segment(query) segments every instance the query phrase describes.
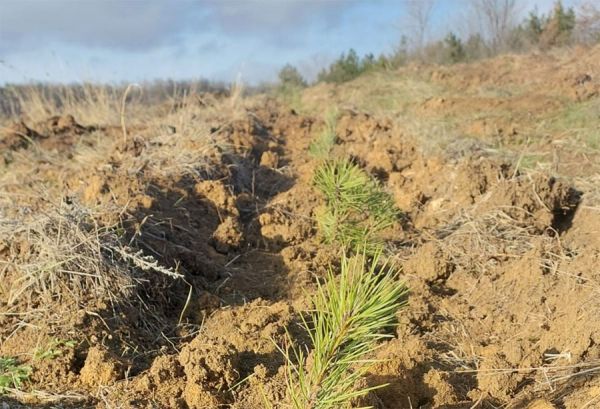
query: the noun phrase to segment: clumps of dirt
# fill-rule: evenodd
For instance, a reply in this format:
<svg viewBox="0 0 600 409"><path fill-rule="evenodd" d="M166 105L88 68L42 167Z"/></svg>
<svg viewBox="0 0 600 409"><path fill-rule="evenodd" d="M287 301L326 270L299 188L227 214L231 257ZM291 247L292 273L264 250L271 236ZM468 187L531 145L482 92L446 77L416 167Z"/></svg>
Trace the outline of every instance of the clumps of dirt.
<svg viewBox="0 0 600 409"><path fill-rule="evenodd" d="M179 362L182 367L186 377L184 395L186 402L190 408L200 408L225 403L223 394L239 380L239 375L235 369L239 364L239 355L232 345L223 339L212 340L200 335L184 347L179 355Z"/></svg>
<svg viewBox="0 0 600 409"><path fill-rule="evenodd" d="M527 226L531 232L541 232L547 229L566 230L580 200L580 193L567 184L547 175L521 175L508 164L481 157L477 158L465 157L458 164L453 165L454 158L426 158L415 154L415 159L402 169L390 171L387 183L398 207L409 216L414 227L421 229L439 228L444 225L454 225L453 219L463 217L466 213L482 215L488 212L500 211L513 220L516 226Z"/></svg>
<svg viewBox="0 0 600 409"><path fill-rule="evenodd" d="M349 111L339 116L336 122L336 135L344 142L373 141L379 137L387 138L390 132L393 126L391 120L387 120L377 119L366 113L358 113Z"/></svg>
<svg viewBox="0 0 600 409"><path fill-rule="evenodd" d="M238 220L232 217L226 217L222 223L221 222L212 235L212 242L216 250L220 253L226 254L236 250L239 250L242 244L243 238L241 225Z"/></svg>
<svg viewBox="0 0 600 409"><path fill-rule="evenodd" d="M128 407L154 407L158 404L162 407L187 407L191 409L198 409L210 407L216 407L231 401L231 395L228 391L240 379L237 370L239 355L232 345L223 339L209 338L203 335L199 335L181 349L180 353L176 355L163 355L156 358L147 372L136 377L130 382L113 385L112 394L128 397L121 401ZM104 363L100 369L102 374L109 376L109 369L114 369L110 363ZM113 371L109 380L113 384L118 380L117 373Z"/></svg>
<svg viewBox="0 0 600 409"><path fill-rule="evenodd" d="M27 126L23 121L19 121L12 124L5 128L3 128L0 134L0 149L4 150L17 150L25 148L29 146L29 144L45 137Z"/></svg>
<svg viewBox="0 0 600 409"><path fill-rule="evenodd" d="M452 192L455 198L456 203L463 206L468 206L473 204L481 198L486 193L500 182L511 177L512 170L509 165L502 163L498 163L482 158L472 159L468 158L462 163L458 164L452 186Z"/></svg>
<svg viewBox="0 0 600 409"><path fill-rule="evenodd" d="M408 204L417 203L416 209L410 213L414 227L432 232L435 241L426 241L411 257L406 267L409 271L424 278L430 284L447 277L457 267L471 271L487 271L493 266L519 256L534 248L533 239L538 236L547 239L569 228L580 201L580 193L565 183L544 175L520 176L512 171L509 166L488 161L465 161L457 167L455 172L449 173L445 189L430 178L418 181L431 187ZM402 187L409 192L414 189L410 180L404 177ZM398 177L389 179L397 184Z"/></svg>
<svg viewBox="0 0 600 409"><path fill-rule="evenodd" d="M568 229L580 200L581 193L565 183L544 175L536 175L532 177L521 177L509 179L501 179L486 197L478 201L477 206L481 212L500 207L506 215L522 226L528 226L538 232L542 232L549 228L558 231L564 231Z"/></svg>
<svg viewBox="0 0 600 409"><path fill-rule="evenodd" d="M571 98L579 102L589 100L596 97L600 95L600 81L598 81L598 73L595 73L594 76L586 72L575 75L572 79L572 88L570 94Z"/></svg>
<svg viewBox="0 0 600 409"><path fill-rule="evenodd" d="M566 95L575 100L580 100L594 97L600 88L600 83L598 79L598 57L600 53L600 47L579 47L574 50L520 55L503 55L471 64L460 64L448 67L436 67L432 69L424 69L423 74L430 77L433 81L451 85L463 89L478 90L493 87L512 87L528 94L539 92L545 92L550 89L562 96ZM522 74L527 71L527 75Z"/></svg>
<svg viewBox="0 0 600 409"><path fill-rule="evenodd" d="M370 115L351 111L341 113L336 123L336 133L339 142L333 151L333 155L348 155L356 162L363 166L381 180L385 182L391 173L404 170L418 156L415 144L398 129L390 120L382 121Z"/></svg>
<svg viewBox="0 0 600 409"><path fill-rule="evenodd" d="M206 180L198 182L194 186L194 192L200 197L211 202L222 218L228 215L235 216L240 215L236 206L236 198L223 182L218 180Z"/></svg>
<svg viewBox="0 0 600 409"><path fill-rule="evenodd" d="M22 121L15 122L0 133L0 148L12 150L18 150L28 148L31 144L35 144L44 149L51 150L65 151L70 150L81 136L94 132L98 128L90 126L84 126L78 123L72 115L66 115L62 116L55 116L35 124L30 127Z"/></svg>
<svg viewBox="0 0 600 409"><path fill-rule="evenodd" d="M243 306L220 310L211 316L211 320L207 322L205 328L206 334L216 337L222 337L233 344L240 351L246 351L258 354L267 354L275 351L273 341L277 342L282 341L285 333L284 328L293 320L293 309L285 302L271 302L259 298ZM241 363L247 372L254 369L252 364L256 365L255 361ZM260 362L271 370L277 369L270 362Z"/></svg>
<svg viewBox="0 0 600 409"><path fill-rule="evenodd" d="M443 251L442 247L437 242L427 242L418 248L414 254L403 264L403 271L407 274L412 274L423 278L429 285L439 282L444 282L450 275L454 271L455 267L447 253Z"/></svg>
<svg viewBox="0 0 600 409"><path fill-rule="evenodd" d="M119 380L125 378L127 365L126 363L108 350L100 346L94 346L88 349L86 358L83 366L81 370L79 380L85 385L92 388L97 388L110 385Z"/></svg>
<svg viewBox="0 0 600 409"><path fill-rule="evenodd" d="M97 128L90 126L84 126L78 123L72 115L65 115L61 116L54 116L36 124L34 128L38 129L40 133L60 137L64 137L68 135L82 135L93 131ZM65 141L66 144L73 141Z"/></svg>
<svg viewBox="0 0 600 409"><path fill-rule="evenodd" d="M400 338L391 341L379 350L376 356L383 361L376 364L367 380L371 385L379 385L386 382L390 385L374 393L380 401L380 407L395 409L410 407L443 407L461 402L457 392L458 388L465 386L456 383L452 384L448 373L435 369L434 358L425 344L414 338Z"/></svg>
<svg viewBox="0 0 600 409"><path fill-rule="evenodd" d="M127 388L125 385L117 385L114 393L120 393L129 397L121 401L126 407L149 408L158 406L163 407L184 407L187 403L184 395L185 383L185 375L177 355L161 355L156 358L147 372L133 379L131 383ZM190 401L198 401L203 398L200 392L195 400L193 396L190 397ZM204 397L211 404L214 400L207 398L204 393Z"/></svg>
<svg viewBox="0 0 600 409"><path fill-rule="evenodd" d="M126 407L150 407L157 404L167 408L185 405L190 408L216 407L236 402L244 407L259 407L264 403L261 391L268 394L275 393L281 400L284 381L279 373L283 360L273 342L281 342L294 313L287 303L272 303L259 299L246 305L217 310L211 315L201 333L185 344L179 353L156 357L147 371L135 377L130 383L122 381L116 384L112 392L115 396L126 396ZM246 387L246 382L259 388Z"/></svg>
<svg viewBox="0 0 600 409"><path fill-rule="evenodd" d="M389 382L391 386L375 393L387 409L416 405L470 407L475 401L492 406L518 400L524 408L541 389L552 388L561 376L567 379L579 370L562 368L566 354L580 363L583 359L582 351L595 357L595 343L562 341L563 316L559 311L571 316L570 308L550 296L573 290L586 299L592 288L574 290L563 275L559 280L555 273L573 262L558 238L574 228L582 194L565 182L544 174L522 174L509 165L483 156L449 157L431 157L411 148L406 138L379 136L376 140L381 144L375 149L365 137L342 141L344 151L353 153L355 160L383 180L410 221L401 241L411 249L400 250L402 265L412 291L411 304L399 328L400 344L390 343L381 356L389 359L414 344L418 351L405 358L408 364L401 366L395 358L390 361L391 368L379 367L373 372L382 376L378 381ZM377 170L376 163L387 164L382 155L390 157L394 151L406 154ZM525 371L503 369L522 367L548 369ZM402 403L397 399L401 396L410 398L410 402ZM542 380L545 373L550 380ZM591 262L589 253L584 258Z"/></svg>
<svg viewBox="0 0 600 409"><path fill-rule="evenodd" d="M269 133L260 120L253 116L249 116L242 119L237 120L219 129L218 132L224 135L224 138L231 149L235 153L250 154L255 160L259 161L263 152L268 149L270 141L273 147L277 146L277 142L271 138Z"/></svg>
<svg viewBox="0 0 600 409"><path fill-rule="evenodd" d="M267 208L259 215L258 220L260 224L260 233L262 240L266 243L267 247L273 250L280 250L288 246L299 244L313 233L314 227L310 219L303 217L300 209L288 200L293 198L298 192L294 190L288 194L284 194L277 197L280 204Z"/></svg>
<svg viewBox="0 0 600 409"><path fill-rule="evenodd" d="M66 347L56 351L50 351L49 356L39 356L39 352L33 361L31 379L34 383L38 383L48 385L48 390L52 390L56 392L61 392L67 390L64 385L76 385L79 381L78 367L80 360L76 353L75 348ZM38 351L43 351L43 349L38 349Z"/></svg>
<svg viewBox="0 0 600 409"><path fill-rule="evenodd" d="M523 408L540 390L552 390L559 379L569 379L578 373L577 365L571 366L567 362L594 362L598 353L595 343L588 338L592 325L587 319L578 320L573 315L590 313L582 311L594 288L577 285L566 271L573 271L573 258L564 255L564 244L553 236L515 226L515 221L498 215L487 222L486 230L478 219L469 219L454 233L440 240L424 244L403 263L413 294L413 301L407 317L409 321L402 332L412 338L413 331L425 331L418 339L427 341L429 351L434 351L441 369L454 373L451 383L460 399L480 400L495 405L518 400ZM576 340L561 329L574 326L583 338ZM468 395L456 389L458 382L465 382ZM585 277L590 277L591 272L575 267ZM567 304L563 304L566 294L574 298ZM526 370L507 370L507 368L530 368ZM588 254L578 256L586 259L591 262Z"/></svg>
<svg viewBox="0 0 600 409"><path fill-rule="evenodd" d="M267 151L263 152L260 158L260 165L269 168L273 169L277 169L279 164L279 157L277 153L278 152L270 151Z"/></svg>

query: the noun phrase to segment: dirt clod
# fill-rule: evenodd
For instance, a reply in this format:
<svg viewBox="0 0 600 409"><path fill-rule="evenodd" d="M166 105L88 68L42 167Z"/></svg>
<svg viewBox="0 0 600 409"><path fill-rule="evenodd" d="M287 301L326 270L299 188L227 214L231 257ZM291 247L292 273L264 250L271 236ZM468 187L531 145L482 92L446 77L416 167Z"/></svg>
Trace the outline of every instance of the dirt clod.
<svg viewBox="0 0 600 409"><path fill-rule="evenodd" d="M104 348L97 346L89 349L84 365L82 369L80 378L82 383L94 387L98 387L111 385L125 376L124 372L125 368L124 362L120 361L116 356Z"/></svg>

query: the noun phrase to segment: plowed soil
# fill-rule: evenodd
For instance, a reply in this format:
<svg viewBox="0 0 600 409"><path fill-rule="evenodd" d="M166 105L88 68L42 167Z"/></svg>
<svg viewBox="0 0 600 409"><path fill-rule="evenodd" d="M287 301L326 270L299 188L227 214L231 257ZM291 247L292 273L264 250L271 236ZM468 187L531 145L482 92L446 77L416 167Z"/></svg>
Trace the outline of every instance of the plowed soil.
<svg viewBox="0 0 600 409"><path fill-rule="evenodd" d="M5 124L0 141L3 158L0 170L0 356L13 356L33 368L29 382L0 398L8 407L173 408L264 408L265 399L276 407L286 407L284 360L276 345L284 345L286 327L301 344L309 342L298 322L318 279L339 259L338 249L321 243L313 216L323 201L310 182L318 161L309 154L309 144L325 127L324 118L315 112L337 104L335 157L350 156L389 190L402 214L401 222L387 233L389 253L400 267L410 290L409 306L400 312L396 337L383 345L373 356L382 359L365 381L369 384L389 384L359 403L387 409L431 408L450 409L484 408L577 409L600 407L600 154L598 148L558 126L531 131L539 121L599 103L600 63L598 48L544 57L510 56L471 65L414 70L411 78L423 93L407 86L408 71L386 74L392 101L364 102L382 79L374 76L336 87L318 86L304 92L302 107L292 107L267 96L197 105L193 100L171 107L151 123L132 120L126 136L116 124L81 124L67 113L36 124L26 117ZM585 137L598 137L599 111L591 111ZM456 118L451 133L440 134L440 118ZM358 92L365 100L353 105L344 95ZM565 84L563 88L546 86L539 77ZM526 163L532 150L540 155L535 164Z"/></svg>

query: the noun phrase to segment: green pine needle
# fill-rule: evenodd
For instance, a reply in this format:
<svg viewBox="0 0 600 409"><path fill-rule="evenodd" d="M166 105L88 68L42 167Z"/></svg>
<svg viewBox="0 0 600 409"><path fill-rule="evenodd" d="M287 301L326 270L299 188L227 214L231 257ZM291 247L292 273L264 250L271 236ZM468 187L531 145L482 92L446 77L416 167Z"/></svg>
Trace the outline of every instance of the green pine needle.
<svg viewBox="0 0 600 409"><path fill-rule="evenodd" d="M382 231L392 226L398 218L398 212L390 195L360 167L346 159L325 162L315 171L314 184L324 194L326 201L326 208L317 215L317 219L324 241L329 243L337 242L344 246L356 250L365 243L369 243L368 250L381 246L378 234Z"/></svg>
<svg viewBox="0 0 600 409"><path fill-rule="evenodd" d="M309 154L318 159L323 159L327 158L336 142L336 135L337 111L332 111L326 116L324 129L321 132L309 145Z"/></svg>
<svg viewBox="0 0 600 409"><path fill-rule="evenodd" d="M288 361L288 388L294 409L324 409L346 407L351 401L385 385L357 389L358 380L362 379L377 361L365 358L378 347L380 341L389 338L396 325L396 312L405 304L406 286L398 280L396 271L381 259L381 252L379 249L371 259L363 252L351 258L343 256L341 262L341 271L338 277L330 270L324 284L319 286L313 301L313 309L310 313L310 319L304 322L304 327L308 331L314 349L308 357L299 347L284 352Z"/></svg>
<svg viewBox="0 0 600 409"><path fill-rule="evenodd" d="M367 359L379 346L381 341L390 337L396 325L396 313L405 303L406 286L398 280L397 272L382 259L383 241L379 236L382 231L392 226L399 216L390 195L360 167L348 160L326 160L317 169L314 176L314 185L325 195L326 205L316 216L323 240L328 243L339 243L343 248L354 250L355 256L350 258L343 252L339 277L330 268L324 283L319 285L312 301L313 307L303 325L309 335L313 349L309 354L293 344L291 337L287 337L290 347L281 350L287 361L288 392L294 409L330 409L347 407L354 400L384 385L368 387L359 387L359 382L378 360ZM323 149L321 153L328 155L331 148ZM316 143L311 148L320 149Z"/></svg>
<svg viewBox="0 0 600 409"><path fill-rule="evenodd" d="M349 248L353 249L364 248L367 253L371 254L377 249L383 247L383 241L376 235L380 228L374 228L368 224L362 223L349 219L345 215L341 217L333 211L333 209L326 208L318 212L316 217L320 232L325 243L338 243L344 248Z"/></svg>

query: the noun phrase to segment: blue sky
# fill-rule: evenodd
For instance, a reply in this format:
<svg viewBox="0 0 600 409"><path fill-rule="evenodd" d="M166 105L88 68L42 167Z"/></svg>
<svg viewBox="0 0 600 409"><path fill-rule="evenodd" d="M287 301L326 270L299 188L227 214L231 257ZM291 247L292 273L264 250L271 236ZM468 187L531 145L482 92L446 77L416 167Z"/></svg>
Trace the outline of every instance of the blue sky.
<svg viewBox="0 0 600 409"><path fill-rule="evenodd" d="M419 0L145 0L0 0L0 83L37 81L64 82L89 81L116 82L136 82L161 78L187 79L202 78L232 82L238 76L250 83L273 80L279 68L286 63L295 64L309 78L342 52L352 47L360 53L390 53L398 43L402 33L410 35L411 25L406 13L406 2ZM437 0L432 19L432 38L451 29L465 32L469 0ZM553 0L517 0L523 14L536 5L542 13L551 7Z"/></svg>

